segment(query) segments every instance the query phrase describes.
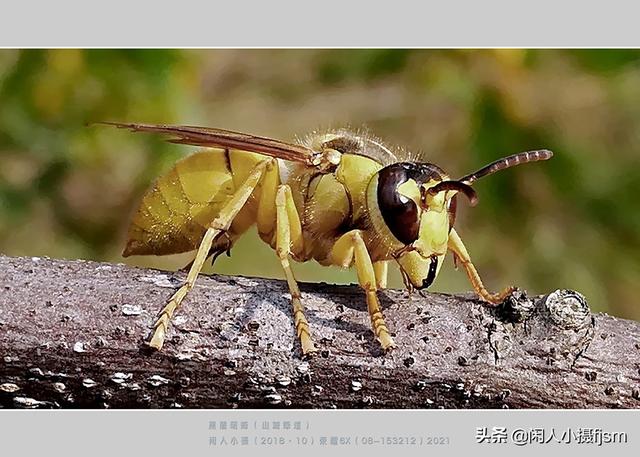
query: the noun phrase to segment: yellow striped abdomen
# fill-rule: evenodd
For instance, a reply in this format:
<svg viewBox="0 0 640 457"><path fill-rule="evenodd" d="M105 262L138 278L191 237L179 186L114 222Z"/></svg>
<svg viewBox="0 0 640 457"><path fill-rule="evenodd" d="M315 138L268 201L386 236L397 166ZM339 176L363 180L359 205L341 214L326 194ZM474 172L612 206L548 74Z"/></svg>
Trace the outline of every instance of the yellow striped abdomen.
<svg viewBox="0 0 640 457"><path fill-rule="evenodd" d="M265 159L261 155L244 151L216 149L207 149L188 156L177 162L171 170L157 180L144 196L140 205L132 220L128 234L128 241L122 256L154 254L161 255L185 252L197 249L201 241L207 226L217 215L221 208L258 162ZM255 198L251 198L234 220L229 231L229 237L233 240L249 228L255 221L257 202ZM225 247L228 241L225 237L220 237L213 248Z"/></svg>

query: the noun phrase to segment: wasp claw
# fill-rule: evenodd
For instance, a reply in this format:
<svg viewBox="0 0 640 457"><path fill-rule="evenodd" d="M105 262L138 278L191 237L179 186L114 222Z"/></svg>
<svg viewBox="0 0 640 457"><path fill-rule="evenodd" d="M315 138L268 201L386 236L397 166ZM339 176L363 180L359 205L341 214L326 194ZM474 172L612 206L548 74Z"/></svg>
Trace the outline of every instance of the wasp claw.
<svg viewBox="0 0 640 457"><path fill-rule="evenodd" d="M148 346L158 351L162 349L164 341L165 332L163 331L158 331L158 329L156 329L152 338L148 343Z"/></svg>
<svg viewBox="0 0 640 457"><path fill-rule="evenodd" d="M380 341L382 348L385 353L389 352L397 347L395 343L391 337L387 334L380 337Z"/></svg>

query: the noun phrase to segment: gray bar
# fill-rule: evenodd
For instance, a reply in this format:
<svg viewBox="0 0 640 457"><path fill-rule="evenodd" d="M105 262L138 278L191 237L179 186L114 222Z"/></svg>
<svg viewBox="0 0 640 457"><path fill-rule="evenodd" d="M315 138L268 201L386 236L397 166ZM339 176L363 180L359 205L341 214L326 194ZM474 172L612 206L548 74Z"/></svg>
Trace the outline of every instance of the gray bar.
<svg viewBox="0 0 640 457"><path fill-rule="evenodd" d="M515 448L524 453L539 456L541 451L561 451L565 454L595 455L605 450L614 451L616 456L637 455L638 411L522 411L479 410L473 411L429 410L171 410L120 410L106 411L68 410L64 411L0 411L0 436L3 451L11 449L10 455L42 455L56 451L64 451L66 455L108 454L175 455L203 456L207 455L252 456L265 451L279 455L291 455L306 451L352 454L356 452L397 451L404 456L471 452L475 455L512 455Z"/></svg>
<svg viewBox="0 0 640 457"><path fill-rule="evenodd" d="M9 2L0 17L0 43L5 46L20 47L165 47L222 46L275 47L282 46L355 47L367 46L378 47L495 47L514 46L518 47L637 46L639 42L634 2L611 2L542 0L526 2L501 0L432 2L418 2L411 0L397 0L393 2L375 2L328 0L312 3L291 0L211 2L184 0L166 8L156 2L115 0L107 2L82 2L21 0L17 2Z"/></svg>

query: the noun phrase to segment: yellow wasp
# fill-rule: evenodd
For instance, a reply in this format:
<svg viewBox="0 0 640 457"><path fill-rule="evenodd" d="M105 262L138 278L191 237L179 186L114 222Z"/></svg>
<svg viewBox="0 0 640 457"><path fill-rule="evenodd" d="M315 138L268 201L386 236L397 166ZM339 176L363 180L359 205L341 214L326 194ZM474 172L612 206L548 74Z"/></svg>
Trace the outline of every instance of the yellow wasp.
<svg viewBox="0 0 640 457"><path fill-rule="evenodd" d="M402 159L403 152L393 151L371 136L343 130L311 135L298 144L213 128L125 123L106 123L135 131L171 134L170 142L199 146L203 149L179 161L147 191L131 223L124 255L162 255L198 250L185 282L172 296L159 315L149 345L158 349L162 347L170 320L193 285L207 258L230 250L237 239L253 224L257 224L259 236L275 250L284 271L291 296L295 328L304 356L316 351L305 315L300 292L290 266L290 259L302 262L313 259L323 265L355 266L359 284L364 289L373 331L385 351L395 346L382 314L376 291L386 287L388 261L397 262L408 290L428 288L436 278L448 249L464 268L474 289L482 300L494 304L502 302L514 290L510 287L495 295L486 290L459 235L454 228L457 194L462 193L475 205L478 197L470 185L479 178L515 165L552 158L552 152L547 150L524 152L498 160L458 180L452 180L438 165Z"/></svg>

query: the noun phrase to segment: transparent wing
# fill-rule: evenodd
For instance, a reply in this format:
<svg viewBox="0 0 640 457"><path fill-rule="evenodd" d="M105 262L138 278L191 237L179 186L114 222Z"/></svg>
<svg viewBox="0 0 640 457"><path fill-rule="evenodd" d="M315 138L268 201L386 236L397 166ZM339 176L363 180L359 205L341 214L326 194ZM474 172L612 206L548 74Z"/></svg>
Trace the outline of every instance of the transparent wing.
<svg viewBox="0 0 640 457"><path fill-rule="evenodd" d="M99 122L98 124L110 125L131 130L135 132L145 132L166 134L172 136L168 141L172 143L208 147L214 147L244 150L290 161L304 163L310 166L317 165L320 153L301 145L292 144L269 138L256 136L248 134L213 128L156 124L125 123L109 122Z"/></svg>

